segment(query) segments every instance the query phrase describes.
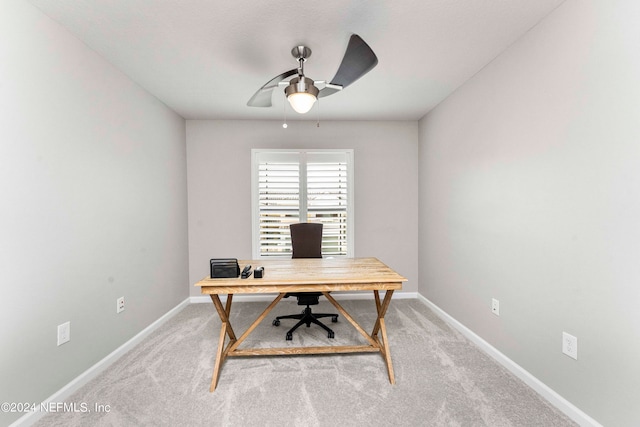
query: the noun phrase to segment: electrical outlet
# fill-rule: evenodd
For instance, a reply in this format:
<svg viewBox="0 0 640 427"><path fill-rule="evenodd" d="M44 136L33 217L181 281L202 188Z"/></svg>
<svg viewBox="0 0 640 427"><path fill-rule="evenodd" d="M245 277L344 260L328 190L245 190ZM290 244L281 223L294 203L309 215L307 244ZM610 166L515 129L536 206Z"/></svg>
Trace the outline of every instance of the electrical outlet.
<svg viewBox="0 0 640 427"><path fill-rule="evenodd" d="M59 325L58 324L57 333L57 345L59 346L69 341L70 341L70 321L67 322Z"/></svg>
<svg viewBox="0 0 640 427"><path fill-rule="evenodd" d="M492 301L491 309L492 313L498 316L500 315L499 310L499 300L493 298Z"/></svg>
<svg viewBox="0 0 640 427"><path fill-rule="evenodd" d="M562 352L568 356L572 358L577 360L578 349L577 348L578 344L577 337L571 335L563 331L562 340Z"/></svg>
<svg viewBox="0 0 640 427"><path fill-rule="evenodd" d="M125 301L124 297L121 297L117 299L117 307L116 311L117 313L121 313L125 308Z"/></svg>

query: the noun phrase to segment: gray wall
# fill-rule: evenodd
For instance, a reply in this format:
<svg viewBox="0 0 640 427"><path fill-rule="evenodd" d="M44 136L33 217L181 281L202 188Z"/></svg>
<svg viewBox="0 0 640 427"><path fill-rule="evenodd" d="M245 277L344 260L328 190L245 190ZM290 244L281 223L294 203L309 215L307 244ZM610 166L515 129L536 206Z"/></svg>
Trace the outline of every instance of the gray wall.
<svg viewBox="0 0 640 427"><path fill-rule="evenodd" d="M640 426L640 170L640 3L632 1L587 1L569 0L420 121L420 293L599 422L609 426ZM579 337L577 362L561 353L562 330ZM495 317L489 310L492 296L500 300L501 317Z"/></svg>
<svg viewBox="0 0 640 427"><path fill-rule="evenodd" d="M41 402L188 297L185 121L147 93L31 5L19 0L0 1L0 229L0 326L0 402ZM71 342L56 347L57 325L71 320ZM115 311L116 297L126 297L126 310L118 316ZM22 415L0 413L0 425L5 425Z"/></svg>
<svg viewBox="0 0 640 427"><path fill-rule="evenodd" d="M189 244L190 282L194 284L208 274L209 259L215 257L234 257L251 260L251 148L354 148L355 173L355 257L375 256L409 279L402 290L417 293L418 272L417 263L418 235L417 199L418 185L418 122L321 122L319 129L314 122L290 122L287 130L283 129L279 121L189 121L187 123L187 140L189 207ZM193 287L191 295L199 295L199 288Z"/></svg>

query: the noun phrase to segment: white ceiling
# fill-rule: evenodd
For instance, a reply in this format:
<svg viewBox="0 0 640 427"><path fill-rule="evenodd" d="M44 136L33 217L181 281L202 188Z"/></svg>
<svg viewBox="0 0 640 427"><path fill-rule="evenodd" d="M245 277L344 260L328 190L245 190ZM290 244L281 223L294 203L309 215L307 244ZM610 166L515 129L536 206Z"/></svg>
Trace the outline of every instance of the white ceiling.
<svg viewBox="0 0 640 427"><path fill-rule="evenodd" d="M378 66L346 89L320 101L320 117L324 120L418 120L565 0L398 0L394 1L334 0L313 1L249 0L28 0L63 26L116 67L183 117L189 119L282 119L284 96L280 90L274 91L273 106L269 108L247 107L246 103L255 91L276 75L296 67L297 63L289 51L299 43L310 47L313 53L305 65L305 75L316 80L330 80L336 72L352 32L360 35L371 47L379 58ZM307 115L299 116L288 107L287 118L317 119L316 107Z"/></svg>

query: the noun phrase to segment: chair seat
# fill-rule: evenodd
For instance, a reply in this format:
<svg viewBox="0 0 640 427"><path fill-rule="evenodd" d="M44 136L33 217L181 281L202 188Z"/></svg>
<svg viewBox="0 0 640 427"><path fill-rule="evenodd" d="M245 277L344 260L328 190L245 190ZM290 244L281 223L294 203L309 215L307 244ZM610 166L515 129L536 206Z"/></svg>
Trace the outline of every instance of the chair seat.
<svg viewBox="0 0 640 427"><path fill-rule="evenodd" d="M306 293L298 292L293 293L286 293L284 298L288 298L289 296L293 296L297 297L297 305L319 305L319 297L323 294L319 292L304 292Z"/></svg>

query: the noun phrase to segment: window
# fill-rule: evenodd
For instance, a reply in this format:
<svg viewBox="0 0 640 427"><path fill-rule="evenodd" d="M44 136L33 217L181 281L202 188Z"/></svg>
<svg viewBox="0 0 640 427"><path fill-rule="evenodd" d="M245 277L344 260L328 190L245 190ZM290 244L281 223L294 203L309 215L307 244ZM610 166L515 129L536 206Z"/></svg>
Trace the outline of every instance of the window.
<svg viewBox="0 0 640 427"><path fill-rule="evenodd" d="M323 224L323 242L322 251L324 256L353 256L353 150L267 150L253 149L252 154L252 195L253 249L255 258L286 256L290 257L292 252L289 225L298 222L318 222Z"/></svg>

